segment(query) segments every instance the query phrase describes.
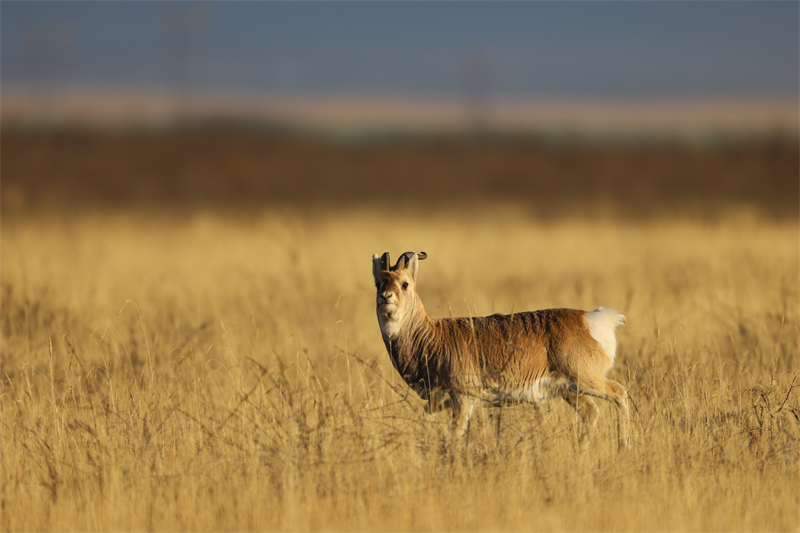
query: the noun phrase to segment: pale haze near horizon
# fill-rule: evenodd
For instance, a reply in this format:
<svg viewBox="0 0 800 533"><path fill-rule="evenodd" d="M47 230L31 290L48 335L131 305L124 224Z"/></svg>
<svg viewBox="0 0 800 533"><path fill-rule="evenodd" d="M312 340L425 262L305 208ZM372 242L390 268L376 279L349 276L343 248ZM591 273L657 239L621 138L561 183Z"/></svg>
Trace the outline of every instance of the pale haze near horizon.
<svg viewBox="0 0 800 533"><path fill-rule="evenodd" d="M793 2L572 2L426 3L296 2L171 3L141 2L4 2L0 6L0 64L2 89L6 95L49 91L50 106L60 97L93 88L114 92L166 90L188 95L243 93L262 96L396 99L490 102L509 100L563 100L670 101L679 99L797 101L800 74L800 4Z"/></svg>

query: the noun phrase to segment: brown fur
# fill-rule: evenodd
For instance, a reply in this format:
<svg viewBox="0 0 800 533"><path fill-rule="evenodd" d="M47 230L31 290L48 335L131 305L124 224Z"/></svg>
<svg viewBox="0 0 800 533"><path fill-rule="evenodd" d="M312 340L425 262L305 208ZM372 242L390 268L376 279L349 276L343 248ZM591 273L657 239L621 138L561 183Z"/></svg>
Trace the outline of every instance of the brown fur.
<svg viewBox="0 0 800 533"><path fill-rule="evenodd" d="M592 336L583 311L571 309L550 309L506 315L497 314L485 317L470 318L436 319L428 316L415 290L419 257L412 251L400 256L394 267L390 266L388 253L373 259L373 272L377 289L377 311L385 345L395 368L403 378L428 404L429 412L451 406L459 434L466 432L472 411L477 403L484 402L494 405L517 401L538 402L554 397L562 397L580 413L583 423L581 442L586 445L589 430L596 424L598 410L590 396L612 401L618 409L620 445L628 446L628 418L627 393L622 385L605 377L614 362ZM538 383L540 399L526 396L526 391Z"/></svg>

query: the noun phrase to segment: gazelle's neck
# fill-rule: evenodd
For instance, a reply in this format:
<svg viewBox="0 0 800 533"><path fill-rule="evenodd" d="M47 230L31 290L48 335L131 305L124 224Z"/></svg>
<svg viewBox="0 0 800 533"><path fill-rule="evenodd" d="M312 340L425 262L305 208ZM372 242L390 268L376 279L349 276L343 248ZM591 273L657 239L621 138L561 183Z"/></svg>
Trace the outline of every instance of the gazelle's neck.
<svg viewBox="0 0 800 533"><path fill-rule="evenodd" d="M415 297L415 307L400 320L391 320L379 315L379 320L383 338L387 350L397 371L405 378L417 373L418 362L421 340L429 338L430 321L418 296Z"/></svg>
<svg viewBox="0 0 800 533"><path fill-rule="evenodd" d="M404 325L408 320L399 320L395 317L389 318L383 315L379 311L378 318L380 327L384 342L396 340L400 335Z"/></svg>

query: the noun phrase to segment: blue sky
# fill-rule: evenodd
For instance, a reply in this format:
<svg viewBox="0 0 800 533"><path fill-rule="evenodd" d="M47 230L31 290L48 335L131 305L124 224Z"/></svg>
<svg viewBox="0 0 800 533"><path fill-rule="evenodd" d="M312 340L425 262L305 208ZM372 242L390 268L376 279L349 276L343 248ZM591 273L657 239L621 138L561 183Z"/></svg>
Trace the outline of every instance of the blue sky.
<svg viewBox="0 0 800 533"><path fill-rule="evenodd" d="M0 6L0 81L4 87L60 86L167 87L308 94L455 95L482 89L496 96L654 97L719 95L757 97L790 96L798 94L800 2L224 2L187 3L167 2L18 2L4 0Z"/></svg>

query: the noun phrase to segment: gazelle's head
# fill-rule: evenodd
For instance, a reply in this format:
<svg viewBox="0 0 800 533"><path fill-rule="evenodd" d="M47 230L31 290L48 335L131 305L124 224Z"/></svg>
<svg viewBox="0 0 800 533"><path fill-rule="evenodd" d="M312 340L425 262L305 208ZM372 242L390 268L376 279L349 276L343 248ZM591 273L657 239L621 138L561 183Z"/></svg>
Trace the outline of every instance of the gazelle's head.
<svg viewBox="0 0 800 533"><path fill-rule="evenodd" d="M417 303L416 292L416 282L418 270L418 261L427 258L426 252L407 252L402 254L394 266L390 266L389 252L385 252L380 258L377 254L373 254L373 273L377 294L376 298L378 319L383 333L390 338L396 337L406 319L413 313Z"/></svg>

